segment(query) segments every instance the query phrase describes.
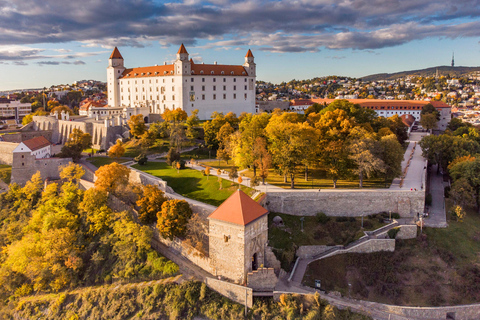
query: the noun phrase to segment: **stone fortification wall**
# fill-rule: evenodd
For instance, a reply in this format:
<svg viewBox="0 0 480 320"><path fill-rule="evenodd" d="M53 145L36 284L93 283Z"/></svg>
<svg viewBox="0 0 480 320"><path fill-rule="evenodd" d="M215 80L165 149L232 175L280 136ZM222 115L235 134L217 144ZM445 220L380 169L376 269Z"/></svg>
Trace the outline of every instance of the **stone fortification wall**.
<svg viewBox="0 0 480 320"><path fill-rule="evenodd" d="M211 278L206 278L206 285L211 289L216 291L226 297L238 303L245 305L250 309L253 305L253 290L250 288L219 280Z"/></svg>
<svg viewBox="0 0 480 320"><path fill-rule="evenodd" d="M20 185L24 185L32 176L34 174L39 171L43 180L47 178L55 180L56 179L60 179L59 172L60 166L67 165L72 162L72 158L57 158L35 159L34 160L35 156L30 156L34 159L25 163L28 165L22 166L12 166L11 183L16 183Z"/></svg>
<svg viewBox="0 0 480 320"><path fill-rule="evenodd" d="M49 131L21 131L13 133L7 134L2 135L2 139L7 142L19 143L36 137L43 136L48 140L51 141L52 136L52 132L51 130Z"/></svg>
<svg viewBox="0 0 480 320"><path fill-rule="evenodd" d="M411 217L416 216L418 212L423 212L424 209L425 191L391 191L387 189L373 189L364 191L348 190L322 190L318 192L268 192L266 203L269 211L301 216L312 216L319 212L323 212L328 215L333 216L358 216L372 214L387 211L397 212L403 217Z"/></svg>
<svg viewBox="0 0 480 320"><path fill-rule="evenodd" d="M173 193L173 190L169 187L168 186L166 181L161 180L161 179L145 173L139 170L129 167L130 171L129 182L134 183L138 183L144 185L157 185L160 189L166 193Z"/></svg>
<svg viewBox="0 0 480 320"><path fill-rule="evenodd" d="M154 227L152 227L153 234L152 243L153 247L160 251L161 250L157 248L159 243L166 245L170 250L174 252L178 255L180 255L199 267L213 275L217 275L217 272L212 260L204 255L196 249L186 244L178 238L174 238L173 240L163 238L159 235L158 230Z"/></svg>
<svg viewBox="0 0 480 320"><path fill-rule="evenodd" d="M12 165L13 161L13 151L18 145L18 143L6 142L0 141L0 164L3 164Z"/></svg>
<svg viewBox="0 0 480 320"><path fill-rule="evenodd" d="M79 187L83 190L85 191L89 189L94 187L94 183L90 181L82 179L80 179L79 183Z"/></svg>
<svg viewBox="0 0 480 320"><path fill-rule="evenodd" d="M248 273L247 278L247 287L251 288L255 291L274 291L275 287L277 283L278 279L273 268L260 268L256 270Z"/></svg>
<svg viewBox="0 0 480 320"><path fill-rule="evenodd" d="M355 246L349 247L339 253L369 253L382 251L386 251L393 252L395 249L395 239L370 239Z"/></svg>
<svg viewBox="0 0 480 320"><path fill-rule="evenodd" d="M417 232L418 228L417 225L402 225L401 227L400 225L400 230L397 234L395 238L398 239L412 239L417 237Z"/></svg>
<svg viewBox="0 0 480 320"><path fill-rule="evenodd" d="M93 183L94 181L95 183L96 179L95 172L93 171L87 166L81 163L77 163L80 165L81 165L85 172L86 173L82 176L82 180L83 179Z"/></svg>
<svg viewBox="0 0 480 320"><path fill-rule="evenodd" d="M302 259L306 259L311 258L329 250L333 248L343 249L342 248L344 247L340 245L338 246L337 246L315 245L310 245L306 246L301 246L297 249L296 254L297 257Z"/></svg>
<svg viewBox="0 0 480 320"><path fill-rule="evenodd" d="M274 268L275 271L279 273L281 268L281 263L276 257L273 251L272 252L272 248L267 246L265 250L265 266L270 268Z"/></svg>

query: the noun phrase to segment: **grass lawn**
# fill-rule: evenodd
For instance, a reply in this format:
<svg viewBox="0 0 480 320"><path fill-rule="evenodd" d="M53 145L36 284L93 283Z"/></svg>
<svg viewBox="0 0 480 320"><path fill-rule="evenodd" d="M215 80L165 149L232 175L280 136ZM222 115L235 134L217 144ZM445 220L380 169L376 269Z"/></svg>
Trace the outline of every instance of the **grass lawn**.
<svg viewBox="0 0 480 320"><path fill-rule="evenodd" d="M10 183L12 167L9 165L0 164L0 178L7 184L9 184Z"/></svg>
<svg viewBox="0 0 480 320"><path fill-rule="evenodd" d="M214 161L200 161L200 163L199 164L206 167L207 166L223 170L230 171L233 165L234 167L234 162L231 160L228 161L228 165L226 161L222 160L216 160Z"/></svg>
<svg viewBox="0 0 480 320"><path fill-rule="evenodd" d="M139 139L133 139L124 143L125 150L124 157L129 157L133 158L136 157L142 153L142 151ZM168 140L162 139L157 139L153 145L146 150L146 154L151 154L168 152L169 144Z"/></svg>
<svg viewBox="0 0 480 320"><path fill-rule="evenodd" d="M309 169L309 176L308 181L305 181L305 173L300 171L295 174L295 188L302 189L333 188L333 183L331 179L327 177L325 171L320 169ZM266 180L269 184L284 188L290 188L291 185L289 176L285 184L283 176L271 169ZM234 164L233 160L229 160L227 165L226 161L221 160L221 161L216 160L214 161L201 161L202 165L218 168L229 171ZM380 179L364 179L363 184L363 188L385 188L385 184L384 179L378 178ZM359 188L359 179L353 179L351 180L337 180L337 188ZM250 169L242 173L251 179L253 176L253 170ZM387 187L389 187L392 181L387 181Z"/></svg>
<svg viewBox="0 0 480 320"><path fill-rule="evenodd" d="M346 296L350 295L354 298L393 304L424 306L451 305L476 303L480 302L480 215L471 209L463 222L449 220L449 227L445 229L424 228L424 234L410 240L397 240L395 252L383 252L367 254L350 254L340 255L316 261L309 265L307 272L303 280L306 285L313 286L315 278L322 281L322 287L329 291L338 291Z"/></svg>
<svg viewBox="0 0 480 320"><path fill-rule="evenodd" d="M216 206L218 206L234 192L238 189L238 184L230 185L233 183L228 180L222 179L222 189L219 191L219 182L217 176L204 177L200 171L189 169L183 169L178 172L170 166L163 162L150 162L143 166L137 164L132 167L161 178L166 181L168 185L176 192L186 197ZM249 195L253 195L253 189L241 185L242 190Z"/></svg>
<svg viewBox="0 0 480 320"><path fill-rule="evenodd" d="M130 160L121 159L117 159L106 157L92 157L86 159L98 168L104 165L114 163L112 162L123 163L128 161Z"/></svg>
<svg viewBox="0 0 480 320"><path fill-rule="evenodd" d="M301 225L300 216L295 216L277 213L269 213L269 245L273 247L277 256L282 263L282 267L286 270L290 270L292 262L294 262L295 251L299 246L308 245L345 245L363 236L364 234L361 228L361 218L348 218L340 217L336 218L332 217L322 223L314 216L305 217L304 225L304 232L301 231ZM380 215L377 215L364 218L364 230L373 230L385 225L383 219ZM277 215L281 217L284 223L283 227L274 226L273 219Z"/></svg>

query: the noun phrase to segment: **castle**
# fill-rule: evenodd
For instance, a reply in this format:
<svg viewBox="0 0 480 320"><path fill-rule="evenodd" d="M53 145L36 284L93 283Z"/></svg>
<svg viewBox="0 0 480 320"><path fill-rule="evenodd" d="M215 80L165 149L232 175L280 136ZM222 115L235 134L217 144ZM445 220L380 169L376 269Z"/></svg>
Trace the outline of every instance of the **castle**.
<svg viewBox="0 0 480 320"><path fill-rule="evenodd" d="M148 119L149 115L160 115L167 109L172 109L180 108L190 114L195 108L199 110L198 117L203 120L208 119L214 111L226 113L233 112L239 115L243 112L254 113L255 109L255 96L256 66L252 52L248 50L243 65L201 64L195 64L182 43L176 55L176 60L171 64L157 65L148 67L130 68L124 67L124 60L116 46L110 57L107 70L108 104L109 108L125 108L139 110Z"/></svg>

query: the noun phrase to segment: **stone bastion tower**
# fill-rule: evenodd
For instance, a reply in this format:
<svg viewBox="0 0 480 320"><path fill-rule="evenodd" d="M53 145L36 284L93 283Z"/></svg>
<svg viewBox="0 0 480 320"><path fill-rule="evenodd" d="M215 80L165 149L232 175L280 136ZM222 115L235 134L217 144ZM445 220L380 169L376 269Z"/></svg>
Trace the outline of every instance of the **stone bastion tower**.
<svg viewBox="0 0 480 320"><path fill-rule="evenodd" d="M217 275L219 275L239 283L245 283L247 278L247 273L257 269L265 264L266 249L268 237L268 211L242 191L238 190L233 194L224 202L208 217L209 223L209 253L211 261L217 271Z"/></svg>

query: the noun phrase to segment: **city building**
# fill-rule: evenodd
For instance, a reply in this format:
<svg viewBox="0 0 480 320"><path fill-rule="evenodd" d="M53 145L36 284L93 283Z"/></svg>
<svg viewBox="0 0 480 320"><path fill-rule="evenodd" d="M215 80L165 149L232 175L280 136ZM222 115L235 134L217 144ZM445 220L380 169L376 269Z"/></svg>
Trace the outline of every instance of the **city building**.
<svg viewBox="0 0 480 320"><path fill-rule="evenodd" d="M243 65L202 64L196 64L189 56L188 52L182 44L176 55L176 60L171 64L156 65L148 67L128 68L124 67L124 60L118 49L114 49L109 59L109 65L107 69L108 103L109 107L120 107L132 109L142 109L142 112L126 110L126 115L142 113L146 118L150 114L160 115L167 109L181 108L189 114L196 109L200 110L198 115L200 119L210 119L211 114L216 111L225 113L233 112L239 115L243 112L255 113L255 96L256 66L252 52L248 50Z"/></svg>
<svg viewBox="0 0 480 320"><path fill-rule="evenodd" d="M14 158L16 154L21 154L21 160L25 157L22 155L30 155L35 156L35 160L36 159L50 158L51 154L51 144L44 136L39 136L34 138L20 142L18 146L13 150Z"/></svg>
<svg viewBox="0 0 480 320"><path fill-rule="evenodd" d="M437 125L439 130L445 130L452 117L451 112L451 107L445 103L440 101L410 100L391 100L369 99L345 99L352 103L357 104L364 108L368 108L374 110L379 116L386 117L390 117L394 115L402 116L403 115L412 115L415 119L415 121L420 121L420 114L424 105L431 104L440 112L440 118ZM301 100L291 100L291 108L297 106L304 110L315 103L322 104L329 104L336 100L334 99L305 99Z"/></svg>
<svg viewBox="0 0 480 320"><path fill-rule="evenodd" d="M22 103L19 101L12 100L5 98L0 98L0 117L4 119L10 119L21 120L25 116L31 113L31 103Z"/></svg>

